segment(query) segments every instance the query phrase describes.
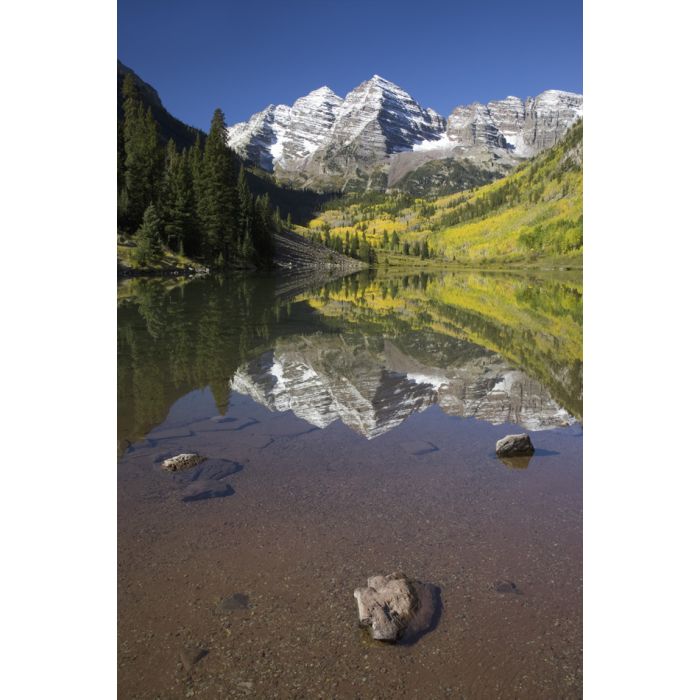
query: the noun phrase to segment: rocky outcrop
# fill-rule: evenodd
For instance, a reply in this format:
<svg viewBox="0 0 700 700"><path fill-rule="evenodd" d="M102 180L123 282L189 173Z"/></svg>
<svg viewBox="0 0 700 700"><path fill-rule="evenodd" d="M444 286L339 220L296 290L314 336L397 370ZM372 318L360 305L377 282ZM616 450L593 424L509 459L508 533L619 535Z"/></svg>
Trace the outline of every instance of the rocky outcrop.
<svg viewBox="0 0 700 700"><path fill-rule="evenodd" d="M449 159L478 166L499 176L525 158L531 157L558 142L567 130L582 114L582 95L550 89L533 98L509 97L484 104L478 103L456 107L447 120L432 109L422 107L402 88L376 74L341 98L328 87L322 87L297 100L292 106L273 105L229 129L230 145L240 155L276 175L283 182L319 190L378 189L400 185L401 177L430 161ZM452 177L459 178L463 173L453 168Z"/></svg>
<svg viewBox="0 0 700 700"><path fill-rule="evenodd" d="M368 579L367 586L355 589L354 596L357 603L360 626L369 628L373 639L388 642L397 642L409 631L418 633L425 630L430 626L435 610L433 589L419 581L410 579L404 573L393 573L387 576L373 576Z"/></svg>
<svg viewBox="0 0 700 700"><path fill-rule="evenodd" d="M528 434L519 434L515 435L509 435L497 441L496 446L496 452L497 456L506 458L513 457L522 457L534 454L535 449Z"/></svg>
<svg viewBox="0 0 700 700"><path fill-rule="evenodd" d="M162 469L173 472L177 472L192 468L203 462L206 458L194 453L183 453L164 460L161 465Z"/></svg>
<svg viewBox="0 0 700 700"><path fill-rule="evenodd" d="M446 132L448 139L454 142L455 146L474 147L482 147L488 150L507 150L509 144L492 119L488 107L477 102L468 106L456 108L448 118Z"/></svg>

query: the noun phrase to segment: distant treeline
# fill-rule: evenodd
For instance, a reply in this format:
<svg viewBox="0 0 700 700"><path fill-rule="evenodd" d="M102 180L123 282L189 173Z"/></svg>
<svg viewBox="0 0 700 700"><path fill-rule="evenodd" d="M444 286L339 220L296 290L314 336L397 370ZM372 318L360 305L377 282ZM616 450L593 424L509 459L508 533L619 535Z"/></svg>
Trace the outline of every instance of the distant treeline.
<svg viewBox="0 0 700 700"><path fill-rule="evenodd" d="M151 108L145 105L136 87L133 75L127 74L122 82L123 118L118 125L118 228L120 233L135 237L138 262L144 264L157 255L163 246L214 267L225 268L248 262L262 267L270 263L274 252L274 233L283 229L279 209L272 209L267 193L255 197L249 188L245 171L229 146L224 114L220 109L215 110L208 135L203 146L198 133L192 146L179 149L171 138L163 148Z"/></svg>
<svg viewBox="0 0 700 700"><path fill-rule="evenodd" d="M336 252L365 262L373 266L380 262L378 255L381 251L415 256L425 260L435 257L435 251L431 249L427 240L415 241L412 246L405 240L402 245L396 232L389 238L387 230L383 230L381 241L374 245L367 237L367 224L358 224L357 230L351 235L349 231L345 232L344 237L338 234L332 235L330 225L324 222L320 228L312 231L310 238L313 242L321 244ZM358 230L362 233L361 239Z"/></svg>

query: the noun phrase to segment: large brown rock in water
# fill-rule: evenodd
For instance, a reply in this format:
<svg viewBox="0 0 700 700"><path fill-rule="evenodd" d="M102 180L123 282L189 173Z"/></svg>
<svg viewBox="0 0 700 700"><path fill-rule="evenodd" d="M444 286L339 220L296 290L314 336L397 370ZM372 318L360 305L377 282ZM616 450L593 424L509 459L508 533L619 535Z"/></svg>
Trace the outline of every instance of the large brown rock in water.
<svg viewBox="0 0 700 700"><path fill-rule="evenodd" d="M167 471L176 472L191 468L203 462L206 458L194 453L184 453L165 460L161 464L162 469Z"/></svg>
<svg viewBox="0 0 700 700"><path fill-rule="evenodd" d="M500 457L511 457L532 455L535 451L535 449L528 434L519 434L517 435L509 435L497 441L496 446L496 454Z"/></svg>
<svg viewBox="0 0 700 700"><path fill-rule="evenodd" d="M429 628L435 609L432 588L416 580L410 579L403 573L393 573L387 576L378 575L369 578L367 587L358 588L353 592L357 602L360 625L370 628L373 639L390 642L398 641L408 629L417 632Z"/></svg>

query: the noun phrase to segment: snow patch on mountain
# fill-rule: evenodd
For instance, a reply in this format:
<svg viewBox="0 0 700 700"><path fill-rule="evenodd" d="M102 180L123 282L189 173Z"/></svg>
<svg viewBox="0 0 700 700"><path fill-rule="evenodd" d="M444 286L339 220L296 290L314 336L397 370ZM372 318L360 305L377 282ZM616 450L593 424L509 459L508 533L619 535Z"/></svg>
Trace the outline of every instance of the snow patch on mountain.
<svg viewBox="0 0 700 700"><path fill-rule="evenodd" d="M414 152L438 150L450 150L459 145L458 142L449 137L446 132L437 139L426 139L415 144L412 149Z"/></svg>

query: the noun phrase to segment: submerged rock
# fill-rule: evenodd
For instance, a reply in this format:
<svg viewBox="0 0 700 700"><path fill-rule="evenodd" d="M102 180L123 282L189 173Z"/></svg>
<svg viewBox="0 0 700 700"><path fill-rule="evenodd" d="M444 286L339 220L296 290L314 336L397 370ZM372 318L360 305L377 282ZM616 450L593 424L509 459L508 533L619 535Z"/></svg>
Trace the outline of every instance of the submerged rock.
<svg viewBox="0 0 700 700"><path fill-rule="evenodd" d="M216 607L216 611L220 613L227 613L237 611L246 610L250 608L250 603L247 595L240 593L236 593L221 600Z"/></svg>
<svg viewBox="0 0 700 700"><path fill-rule="evenodd" d="M228 483L216 480L197 480L184 489L182 493L182 501L188 502L228 496L234 493L232 486Z"/></svg>
<svg viewBox="0 0 700 700"><path fill-rule="evenodd" d="M218 481L230 477L243 469L243 465L234 461L223 459L209 458L194 468L189 469L181 473L176 473L173 477L175 482L183 484L192 483L196 481Z"/></svg>
<svg viewBox="0 0 700 700"><path fill-rule="evenodd" d="M524 433L523 434L509 435L497 441L496 446L496 454L500 457L511 457L532 455L535 451L535 449L528 434Z"/></svg>
<svg viewBox="0 0 700 700"><path fill-rule="evenodd" d="M206 458L194 453L183 453L174 457L164 460L161 465L162 469L173 472L180 471L191 468L199 464L206 459Z"/></svg>
<svg viewBox="0 0 700 700"><path fill-rule="evenodd" d="M494 588L496 592L501 593L509 593L519 595L523 595L522 591L519 588L513 581L507 580L500 580L494 583Z"/></svg>
<svg viewBox="0 0 700 700"><path fill-rule="evenodd" d="M180 655L180 660L185 670L190 671L196 663L197 663L208 654L208 650L200 647L188 645L181 650Z"/></svg>
<svg viewBox="0 0 700 700"><path fill-rule="evenodd" d="M408 630L415 632L426 630L430 626L435 610L434 592L432 587L416 580L410 579L404 574L396 572L386 576L377 575L369 578L367 587L358 588L353 592L357 602L360 625L369 628L374 639L382 641L395 642L402 638Z"/></svg>

